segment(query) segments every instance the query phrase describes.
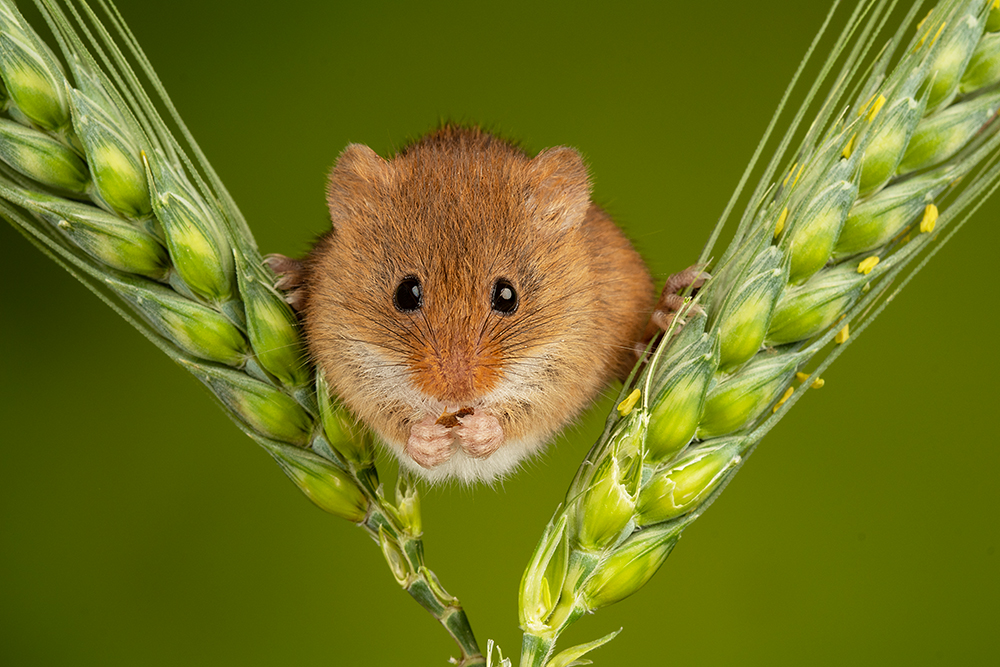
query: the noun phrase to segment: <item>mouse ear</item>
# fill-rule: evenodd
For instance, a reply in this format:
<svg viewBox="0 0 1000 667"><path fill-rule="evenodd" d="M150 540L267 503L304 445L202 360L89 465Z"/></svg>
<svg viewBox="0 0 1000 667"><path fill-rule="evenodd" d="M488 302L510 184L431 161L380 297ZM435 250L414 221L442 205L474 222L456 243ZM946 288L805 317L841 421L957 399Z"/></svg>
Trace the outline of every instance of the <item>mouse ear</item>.
<svg viewBox="0 0 1000 667"><path fill-rule="evenodd" d="M370 210L370 201L380 197L388 185L391 173L391 165L367 146L355 143L347 146L339 156L329 176L327 187L327 200L332 219L335 224L353 216L362 210Z"/></svg>
<svg viewBox="0 0 1000 667"><path fill-rule="evenodd" d="M581 156L575 149L563 146L548 149L542 152L530 162L530 173L533 183L533 193L529 202L534 205L536 214L544 223L552 223L565 227L575 226L581 223L590 205L591 183Z"/></svg>

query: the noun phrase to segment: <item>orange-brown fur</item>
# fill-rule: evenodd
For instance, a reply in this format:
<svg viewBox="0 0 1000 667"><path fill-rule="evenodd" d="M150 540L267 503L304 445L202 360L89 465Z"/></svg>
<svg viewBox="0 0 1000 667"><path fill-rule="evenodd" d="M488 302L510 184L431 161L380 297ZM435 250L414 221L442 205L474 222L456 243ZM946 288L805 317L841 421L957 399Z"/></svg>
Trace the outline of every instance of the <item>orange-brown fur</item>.
<svg viewBox="0 0 1000 667"><path fill-rule="evenodd" d="M309 348L334 390L354 412L396 448L407 441L409 429L435 405L476 405L496 416L508 442L526 442L524 456L532 452L581 411L612 378L625 376L636 360L632 344L641 339L654 302L653 283L638 253L602 209L590 201L590 181L578 153L568 148L549 149L532 159L518 148L476 128L445 126L386 161L361 145L350 145L341 155L329 179L328 198L333 228L319 241L304 262L302 305ZM400 312L393 307L393 294L401 279L417 276L424 286L424 306L414 313ZM498 277L510 280L521 299L514 314L505 317L491 310L491 289ZM499 473L486 471L480 477L491 478Z"/></svg>

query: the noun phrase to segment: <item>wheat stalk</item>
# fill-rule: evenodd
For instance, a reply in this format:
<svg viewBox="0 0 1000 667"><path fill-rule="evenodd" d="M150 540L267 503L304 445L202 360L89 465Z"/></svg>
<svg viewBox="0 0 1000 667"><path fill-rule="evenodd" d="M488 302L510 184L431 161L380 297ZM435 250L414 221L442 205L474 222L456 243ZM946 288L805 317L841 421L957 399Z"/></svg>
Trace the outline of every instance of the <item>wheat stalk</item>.
<svg viewBox="0 0 1000 667"><path fill-rule="evenodd" d="M522 582L520 607L526 633L521 664L567 665L610 638L566 650L553 657L555 640L578 617L629 595L653 575L685 528L702 513L764 435L804 391L788 392L796 373L839 336L840 344L801 384L809 387L845 345L848 324L856 332L870 320L893 280L947 228L954 229L996 183L996 169L974 170L996 152L996 132L978 132L996 109L997 45L981 25L995 26L997 8L986 2L943 2L902 50L902 59L886 74L894 50L885 50L848 105L846 96L890 3L877 1L853 16L823 72L844 54L847 61L815 123L791 159L781 163L785 142L759 183L733 242L719 260L685 328L654 351L584 464L541 541ZM301 344L294 319L276 292L241 215L180 121L130 34L112 10L110 19L180 129L183 140L175 139L108 34L98 27L88 50L67 14L49 1L40 4L57 37L70 77L10 3L0 6L0 73L6 88L5 119L0 120L0 195L4 214L20 231L136 325L166 353L205 382L244 431L271 453L293 481L321 508L362 525L379 544L396 580L446 626L461 648L463 665L483 662L460 603L444 591L423 563L419 496L407 479L400 479L394 502L383 497L370 442L301 362ZM965 188L944 207L959 177ZM904 228L918 223L907 243L900 238Z"/></svg>

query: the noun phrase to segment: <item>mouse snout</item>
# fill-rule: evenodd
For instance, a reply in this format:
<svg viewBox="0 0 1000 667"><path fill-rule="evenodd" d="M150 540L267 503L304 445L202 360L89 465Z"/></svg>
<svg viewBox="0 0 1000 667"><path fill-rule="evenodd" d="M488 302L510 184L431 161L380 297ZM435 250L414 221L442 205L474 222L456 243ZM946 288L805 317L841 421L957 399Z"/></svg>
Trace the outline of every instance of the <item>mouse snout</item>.
<svg viewBox="0 0 1000 667"><path fill-rule="evenodd" d="M499 360L487 350L479 349L472 345L458 343L442 346L436 349L425 349L423 357L415 365L415 379L419 389L439 401L461 405L465 405L481 397L495 387L502 374L500 369Z"/></svg>

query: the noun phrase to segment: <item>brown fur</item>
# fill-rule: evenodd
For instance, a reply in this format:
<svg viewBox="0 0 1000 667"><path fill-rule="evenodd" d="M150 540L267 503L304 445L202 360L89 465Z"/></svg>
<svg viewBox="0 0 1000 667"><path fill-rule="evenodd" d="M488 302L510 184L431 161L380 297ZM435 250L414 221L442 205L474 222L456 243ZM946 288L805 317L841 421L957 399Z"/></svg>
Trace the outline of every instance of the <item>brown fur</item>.
<svg viewBox="0 0 1000 667"><path fill-rule="evenodd" d="M486 407L499 421L507 440L548 438L580 412L613 377L624 377L635 362L633 343L641 338L654 303L653 284L643 261L608 215L590 200L590 181L578 152L564 147L546 150L533 159L518 148L476 128L445 126L386 161L364 146L353 144L343 151L329 179L328 199L333 227L306 257L300 295L309 348L334 390L356 414L390 442L406 442L411 426L425 416L426 408L410 401L415 394L456 407L474 404L494 390L501 398ZM392 304L397 285L406 276L417 276L423 285L423 308L413 313L398 312ZM519 306L511 316L491 311L492 286L499 277L509 280L518 292Z"/></svg>

